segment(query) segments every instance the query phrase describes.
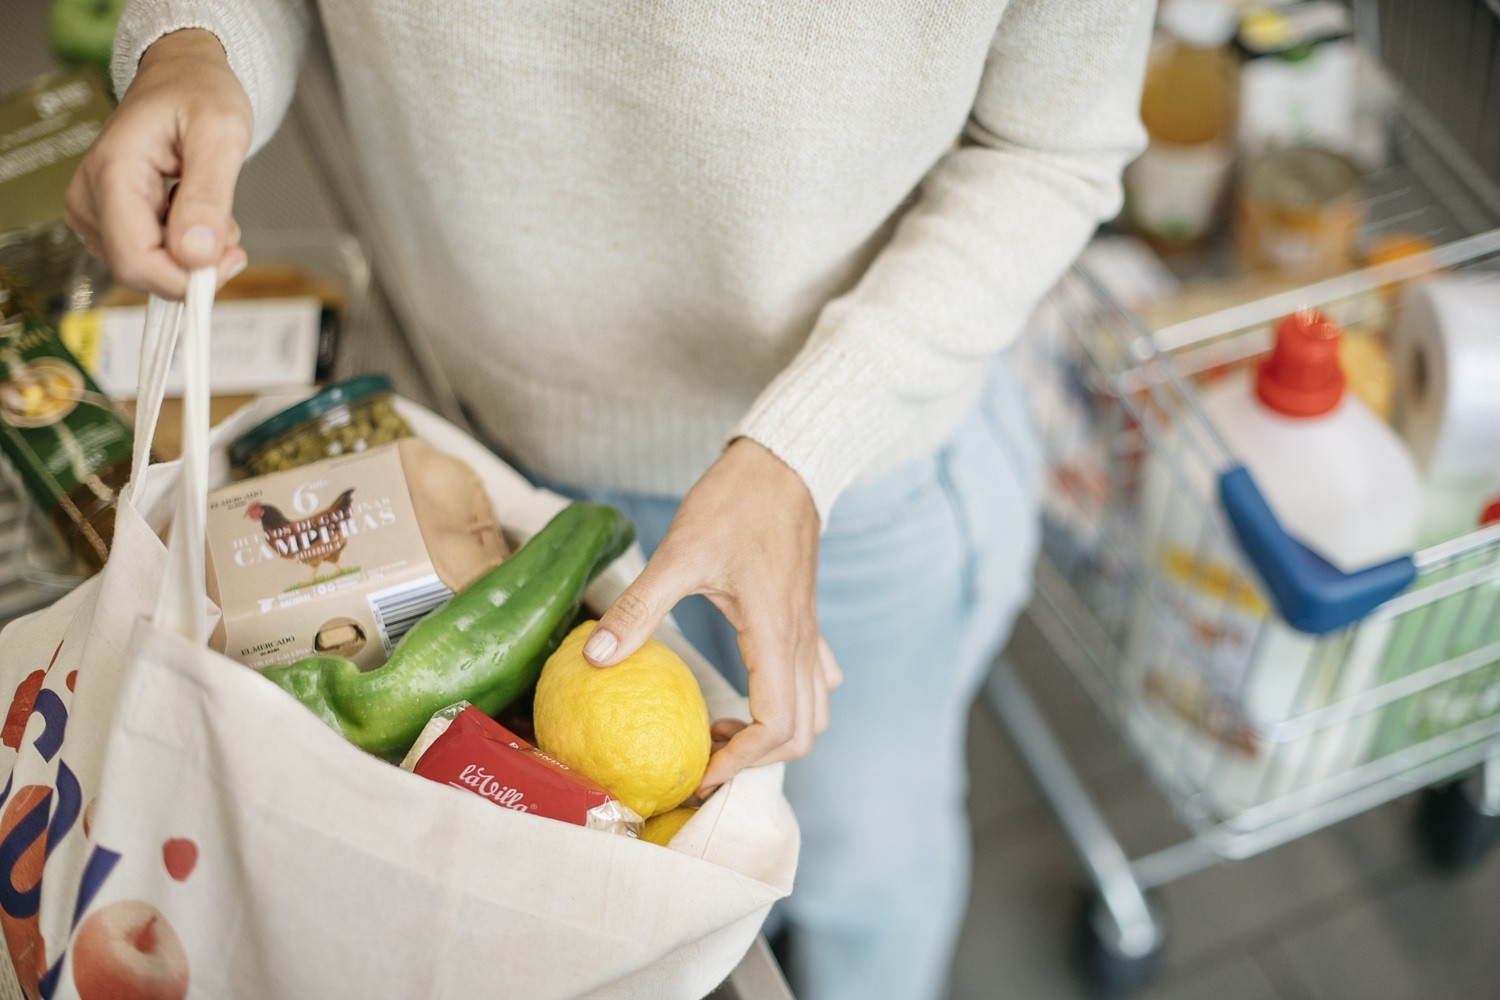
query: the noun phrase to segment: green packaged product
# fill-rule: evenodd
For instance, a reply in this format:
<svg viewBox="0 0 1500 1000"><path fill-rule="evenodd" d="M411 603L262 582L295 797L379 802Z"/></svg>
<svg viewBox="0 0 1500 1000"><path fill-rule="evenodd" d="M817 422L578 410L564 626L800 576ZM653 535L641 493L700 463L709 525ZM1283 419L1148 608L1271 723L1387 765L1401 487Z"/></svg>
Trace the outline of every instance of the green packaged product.
<svg viewBox="0 0 1500 1000"><path fill-rule="evenodd" d="M54 330L31 305L24 304L15 280L0 271L0 447L33 502L48 515L85 567L98 570L107 557L113 534L116 499L129 477L133 435L110 401L65 348Z"/></svg>
<svg viewBox="0 0 1500 1000"><path fill-rule="evenodd" d="M77 167L113 108L99 75L88 70L45 75L18 92L0 96L0 268L16 274L36 297L50 303L62 294L65 283L85 255L82 246L64 223L64 193Z"/></svg>

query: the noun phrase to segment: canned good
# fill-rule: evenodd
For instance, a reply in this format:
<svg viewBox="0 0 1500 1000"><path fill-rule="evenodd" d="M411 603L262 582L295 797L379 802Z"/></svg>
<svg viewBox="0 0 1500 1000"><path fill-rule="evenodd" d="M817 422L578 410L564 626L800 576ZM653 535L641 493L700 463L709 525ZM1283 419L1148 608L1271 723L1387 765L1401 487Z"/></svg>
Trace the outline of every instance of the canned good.
<svg viewBox="0 0 1500 1000"><path fill-rule="evenodd" d="M365 375L335 384L273 416L242 435L229 449L232 463L253 475L262 475L381 445L412 435L413 431L392 405L392 382L384 375Z"/></svg>
<svg viewBox="0 0 1500 1000"><path fill-rule="evenodd" d="M1318 278L1344 272L1352 266L1362 215L1359 193L1360 171L1349 159L1330 150L1311 146L1295 146L1271 150L1253 158L1245 169L1237 198L1235 240L1243 265L1251 271L1269 271L1295 278Z"/></svg>

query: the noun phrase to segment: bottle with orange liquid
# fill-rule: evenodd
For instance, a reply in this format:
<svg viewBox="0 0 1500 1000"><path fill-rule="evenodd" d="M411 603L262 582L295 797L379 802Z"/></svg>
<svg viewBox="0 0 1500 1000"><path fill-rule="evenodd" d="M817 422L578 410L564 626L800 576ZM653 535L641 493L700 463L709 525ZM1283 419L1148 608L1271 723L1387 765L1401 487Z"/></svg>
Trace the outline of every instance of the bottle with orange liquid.
<svg viewBox="0 0 1500 1000"><path fill-rule="evenodd" d="M1158 23L1166 37L1154 48L1143 88L1141 117L1149 136L1149 148L1126 170L1127 213L1134 225L1153 242L1168 247L1192 244L1211 234L1218 224L1235 152L1238 95L1235 63L1229 48L1238 23L1234 9L1224 0L1162 0Z"/></svg>

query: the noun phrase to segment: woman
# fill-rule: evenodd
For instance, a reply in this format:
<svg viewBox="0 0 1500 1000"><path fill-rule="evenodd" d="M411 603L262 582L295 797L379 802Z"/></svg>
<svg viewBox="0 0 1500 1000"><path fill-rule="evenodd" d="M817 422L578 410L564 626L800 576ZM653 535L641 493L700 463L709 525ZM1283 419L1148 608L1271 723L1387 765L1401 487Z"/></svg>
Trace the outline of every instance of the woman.
<svg viewBox="0 0 1500 1000"><path fill-rule="evenodd" d="M557 488L613 501L635 518L651 559L644 573L603 617L585 652L601 668L630 653L673 607L697 645L749 688L750 724L719 722L705 792L746 766L793 759L786 784L805 836L797 886L781 913L790 935L792 983L801 997L933 997L942 991L968 879L962 723L984 668L1024 599L1034 540L1032 449L1001 354L1035 303L1119 202L1118 172L1143 142L1136 112L1151 17L1150 0L975 0L792 4L675 0L611 5L319 0L363 177L450 378L481 428L513 462ZM191 266L216 266L225 278L246 263L230 209L240 164L278 127L292 93L310 12L304 0L134 0L121 21L113 70L122 99L69 190L69 222L124 283L176 297Z"/></svg>

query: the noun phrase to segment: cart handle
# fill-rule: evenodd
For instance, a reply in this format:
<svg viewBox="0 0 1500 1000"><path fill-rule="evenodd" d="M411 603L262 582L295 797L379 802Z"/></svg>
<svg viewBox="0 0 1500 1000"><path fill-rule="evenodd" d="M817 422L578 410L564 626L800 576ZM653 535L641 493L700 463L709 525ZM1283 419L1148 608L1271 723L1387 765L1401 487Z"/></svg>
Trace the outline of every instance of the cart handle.
<svg viewBox="0 0 1500 1000"><path fill-rule="evenodd" d="M1317 635L1330 632L1358 621L1407 588L1417 574L1414 560L1407 555L1354 573L1343 572L1286 532L1245 467L1233 466L1219 476L1220 501L1244 553L1253 564L1282 617L1296 630Z"/></svg>

